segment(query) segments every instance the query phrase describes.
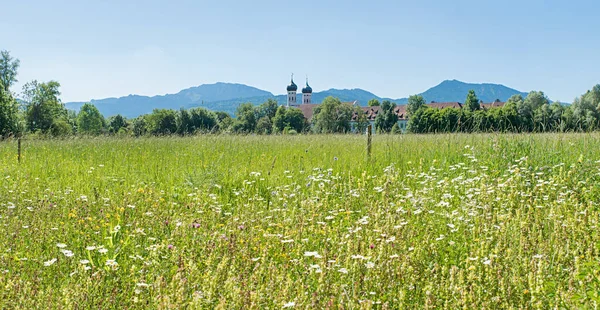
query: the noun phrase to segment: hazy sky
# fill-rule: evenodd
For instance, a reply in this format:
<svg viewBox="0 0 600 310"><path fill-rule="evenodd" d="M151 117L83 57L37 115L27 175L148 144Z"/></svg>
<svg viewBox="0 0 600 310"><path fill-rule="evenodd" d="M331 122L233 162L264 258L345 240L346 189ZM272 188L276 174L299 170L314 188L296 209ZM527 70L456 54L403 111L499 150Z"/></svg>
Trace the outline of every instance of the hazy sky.
<svg viewBox="0 0 600 310"><path fill-rule="evenodd" d="M57 80L62 84L63 101L81 101L132 94L153 95L177 92L185 88L218 81L243 83L279 94L284 93L291 72L295 73L297 83L302 85L307 74L315 91L333 88L362 88L384 97L398 98L421 92L445 79L504 84L523 91L542 90L552 99L568 102L600 82L600 0L508 0L498 1L476 0L374 0L364 1L342 0L331 1L323 0L287 1L269 0L239 1L226 0L154 1L103 0L89 1L1 0L0 29L3 29L0 50L8 50L21 61L19 81L12 91L20 91L21 85L30 80Z"/></svg>

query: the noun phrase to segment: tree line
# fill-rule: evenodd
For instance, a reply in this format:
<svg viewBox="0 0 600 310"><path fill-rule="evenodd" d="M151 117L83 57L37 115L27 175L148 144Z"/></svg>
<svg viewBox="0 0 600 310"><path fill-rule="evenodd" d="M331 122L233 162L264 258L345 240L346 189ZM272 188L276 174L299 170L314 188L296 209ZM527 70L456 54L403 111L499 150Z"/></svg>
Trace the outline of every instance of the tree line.
<svg viewBox="0 0 600 310"><path fill-rule="evenodd" d="M17 75L20 64L19 60L12 57L8 51L1 51L0 56L0 137L15 136L25 134L48 136L62 136L75 134L90 135L108 134L141 136L146 135L170 135L174 134L185 135L201 133L214 133L227 132L245 134L253 133L262 134L307 132L309 126L300 109L278 106L277 101L270 99L257 107L249 103L239 105L234 119L226 112L215 112L202 108L182 109L178 111L167 109L154 109L152 113L129 119L117 114L106 119L92 103L85 103L77 112L66 109L60 98L60 83L55 81L43 82L34 81L24 84L19 101L10 89L17 81Z"/></svg>
<svg viewBox="0 0 600 310"><path fill-rule="evenodd" d="M258 106L248 103L238 106L234 118L224 112L215 112L200 108L174 110L166 109L154 109L152 113L129 119L119 115L105 118L93 104L85 103L78 112L67 110L60 99L60 85L57 81L42 82L34 81L24 84L19 101L10 89L17 81L17 75L20 62L5 51L0 53L0 138L25 134L51 136L80 135L100 135L104 134L141 136L148 135L188 135L202 133L265 134L325 133L363 133L370 123L361 107L343 103L338 98L328 97L314 109L310 122L306 120L302 111L298 108L281 106L272 98ZM524 98L520 95L513 96L501 107L483 108L474 91L469 91L461 109L451 108L440 109L427 107L424 98L418 95L410 96L406 108L408 119L407 132L412 133L472 132L541 132L592 131L600 129L600 85L596 85L567 106L557 102L552 103L542 91L532 91ZM374 121L376 132L398 134L403 132L400 127L395 102L373 100L368 101L368 106L378 106L379 112Z"/></svg>
<svg viewBox="0 0 600 310"><path fill-rule="evenodd" d="M412 133L470 132L586 132L600 129L600 85L597 85L573 101L571 105L564 105L559 102L551 102L542 91L532 91L524 98L520 95L515 95L508 99L502 107L482 108L474 91L469 92L462 109L447 108L443 109L428 108L421 96L410 96L407 108L409 117L408 126L408 131Z"/></svg>
<svg viewBox="0 0 600 310"><path fill-rule="evenodd" d="M63 136L76 134L87 135L100 135L104 134L141 136L150 135L188 135L202 133L269 134L324 133L345 133L357 130L364 131L368 123L360 108L342 103L337 98L329 97L314 111L313 123L309 123L300 109L292 107L279 106L276 100L270 99L258 106L248 103L243 104L238 107L233 118L226 112L214 112L203 108L181 109L177 111L169 109L155 109L151 113L128 119L121 115L117 115L105 118L93 104L85 102L78 112L66 109L60 98L60 84L55 81L43 82L33 81L24 85L19 103L10 88L17 81L17 72L20 64L18 59L13 59L7 51L2 51L0 59L0 121L0 137L12 136L25 134L47 136ZM353 117L356 121L354 128L352 124Z"/></svg>

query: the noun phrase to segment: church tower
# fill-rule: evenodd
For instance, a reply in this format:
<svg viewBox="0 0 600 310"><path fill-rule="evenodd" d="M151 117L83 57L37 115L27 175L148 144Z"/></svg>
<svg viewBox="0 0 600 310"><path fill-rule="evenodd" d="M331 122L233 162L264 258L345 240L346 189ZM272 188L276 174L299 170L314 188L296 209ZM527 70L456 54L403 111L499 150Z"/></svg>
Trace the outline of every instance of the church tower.
<svg viewBox="0 0 600 310"><path fill-rule="evenodd" d="M302 91L303 96L302 101L303 104L311 104L312 90L308 83L308 77L306 80L306 87L303 88Z"/></svg>
<svg viewBox="0 0 600 310"><path fill-rule="evenodd" d="M296 93L298 88L296 84L294 83L293 78L293 73L291 79L291 84L287 86L287 95L288 93L287 102L287 107L293 106L297 106L297 100Z"/></svg>

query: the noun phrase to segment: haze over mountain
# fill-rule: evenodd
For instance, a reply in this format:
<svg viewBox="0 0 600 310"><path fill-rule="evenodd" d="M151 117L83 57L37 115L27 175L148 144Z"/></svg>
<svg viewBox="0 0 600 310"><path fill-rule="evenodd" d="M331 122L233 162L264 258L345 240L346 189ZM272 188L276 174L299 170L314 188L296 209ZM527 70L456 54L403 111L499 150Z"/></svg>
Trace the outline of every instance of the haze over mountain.
<svg viewBox="0 0 600 310"><path fill-rule="evenodd" d="M130 118L149 113L158 108L171 109L202 107L215 111L223 111L232 114L240 104L249 102L256 105L260 104L271 98L277 100L279 104L285 104L287 95L275 95L267 91L241 84L227 83L214 83L185 89L177 93L151 97L145 96L133 95L117 98L109 98L89 101L98 108L103 115L108 116L120 114ZM440 102L463 102L469 90L474 89L479 99L485 102L491 102L497 99L503 101L518 93L526 96L528 94L499 84L478 84L466 83L455 80L447 80L421 93L427 102L435 101ZM409 100L405 98L394 99L388 98L382 98L370 92L360 89L331 89L313 93L312 99L313 103L319 103L329 96L334 96L345 102L357 101L361 105L365 106L370 99L389 100L399 104L404 104ZM67 109L78 110L85 102L71 102L66 104ZM299 88L298 101L301 102L301 94Z"/></svg>

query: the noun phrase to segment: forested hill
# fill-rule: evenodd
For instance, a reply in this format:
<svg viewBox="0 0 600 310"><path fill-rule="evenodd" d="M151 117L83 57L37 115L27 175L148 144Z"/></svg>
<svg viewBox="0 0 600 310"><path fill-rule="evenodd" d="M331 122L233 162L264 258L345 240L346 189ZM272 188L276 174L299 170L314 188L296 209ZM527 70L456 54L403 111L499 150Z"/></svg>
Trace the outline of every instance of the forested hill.
<svg viewBox="0 0 600 310"><path fill-rule="evenodd" d="M239 104L249 102L257 105L271 98L277 100L281 105L286 103L286 95L275 95L267 91L241 84L227 83L214 83L185 89L177 93L151 97L145 96L133 95L117 98L110 98L94 100L90 100L100 111L105 116L120 114L130 118L149 113L154 109L160 108L165 109L173 109L199 107L204 107L210 110L227 112L233 114ZM500 84L478 84L466 83L455 80L447 80L421 93L427 102L434 101L442 102L447 101L454 101L463 102L469 90L473 89L477 94L478 98L486 102L490 102L497 99L504 101L516 94L527 94ZM390 98L382 98L368 91L360 89L331 89L313 93L313 102L318 103L328 96L338 97L342 102L356 101L361 105L366 105L370 99L389 100L399 104L407 103L407 98L394 99ZM71 102L66 104L67 109L78 110L85 102Z"/></svg>
<svg viewBox="0 0 600 310"><path fill-rule="evenodd" d="M457 80L446 80L436 86L429 89L421 94L427 102L433 101L442 102L463 102L469 90L474 90L477 95L477 97L485 102L492 102L497 99L501 101L505 101L512 96L516 94L520 94L524 97L527 96L527 92L521 92L503 85L486 83L480 84L465 83Z"/></svg>

